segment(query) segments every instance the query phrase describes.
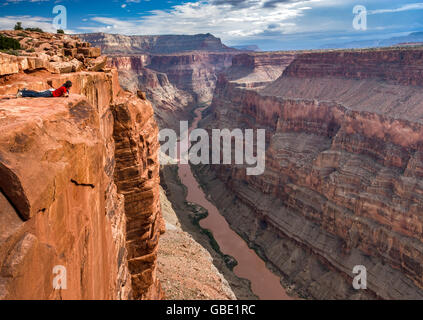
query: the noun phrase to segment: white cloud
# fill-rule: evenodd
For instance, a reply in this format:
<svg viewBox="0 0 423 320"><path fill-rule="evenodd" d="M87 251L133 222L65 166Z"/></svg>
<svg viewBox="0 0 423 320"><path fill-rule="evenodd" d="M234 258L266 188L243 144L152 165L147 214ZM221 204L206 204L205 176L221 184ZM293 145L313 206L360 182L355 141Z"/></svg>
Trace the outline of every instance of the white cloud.
<svg viewBox="0 0 423 320"><path fill-rule="evenodd" d="M19 16L10 16L0 17L0 29L3 30L9 29L13 29L17 22L22 22L22 27L24 28L33 27L37 27L42 29L43 31L56 33L54 32L58 31L54 27L52 23L53 19L49 18L34 16L24 15ZM71 30L65 30L66 33L75 33Z"/></svg>
<svg viewBox="0 0 423 320"><path fill-rule="evenodd" d="M372 14L392 13L401 12L405 11L416 10L423 10L423 3L415 3L411 4L407 4L402 6L398 8L390 9L386 9L372 10L367 13Z"/></svg>
<svg viewBox="0 0 423 320"><path fill-rule="evenodd" d="M30 2L32 3L37 2L41 2L50 1L48 0L5 0L2 5L5 6L11 4L19 3L24 2Z"/></svg>
<svg viewBox="0 0 423 320"><path fill-rule="evenodd" d="M226 2L222 0L217 6L213 0L205 1L204 0L191 3L185 3L173 6L170 10L154 10L142 18L122 21L114 18L96 17L90 19L98 25L82 27L79 29L84 32L104 32L126 34L142 34L146 35L165 34L193 34L210 32L226 41L242 37L250 37L265 34L269 32L283 34L296 32L300 29L295 23L295 19L303 15L305 11L311 10L311 4L323 2L329 0L305 0L278 2L273 0L271 6L266 5L269 0L246 0L244 4L238 5L241 1ZM128 0L125 2L136 2L136 0Z"/></svg>

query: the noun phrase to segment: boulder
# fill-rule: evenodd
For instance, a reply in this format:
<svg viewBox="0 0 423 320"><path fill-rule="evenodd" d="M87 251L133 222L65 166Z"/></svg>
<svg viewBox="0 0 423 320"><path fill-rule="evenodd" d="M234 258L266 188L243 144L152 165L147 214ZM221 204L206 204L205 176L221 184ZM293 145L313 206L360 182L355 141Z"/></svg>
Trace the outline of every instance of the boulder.
<svg viewBox="0 0 423 320"><path fill-rule="evenodd" d="M64 51L64 55L67 56L75 57L77 54L77 49L75 48L65 48Z"/></svg>
<svg viewBox="0 0 423 320"><path fill-rule="evenodd" d="M137 92L137 96L142 100L147 100L146 93L142 91L138 90Z"/></svg>
<svg viewBox="0 0 423 320"><path fill-rule="evenodd" d="M86 48L90 47L90 43L86 42L79 42L76 44L77 48Z"/></svg>
<svg viewBox="0 0 423 320"><path fill-rule="evenodd" d="M53 73L68 73L72 72L74 68L74 64L73 64L70 62L52 62L51 64L50 62L50 67L48 70Z"/></svg>
<svg viewBox="0 0 423 320"><path fill-rule="evenodd" d="M62 60L59 56L55 55L53 55L52 57L51 55L50 62L61 62Z"/></svg>
<svg viewBox="0 0 423 320"><path fill-rule="evenodd" d="M19 67L19 69L23 71L29 69L29 65L27 57L18 57Z"/></svg>
<svg viewBox="0 0 423 320"><path fill-rule="evenodd" d="M18 57L0 53L0 75L14 74L19 72L19 64Z"/></svg>
<svg viewBox="0 0 423 320"><path fill-rule="evenodd" d="M64 47L68 49L71 49L76 48L76 43L78 42L74 41L66 41L68 42L64 42Z"/></svg>
<svg viewBox="0 0 423 320"><path fill-rule="evenodd" d="M49 65L48 59L46 59L43 57L29 57L27 58L28 64L28 68L29 70L44 69L42 68L47 69Z"/></svg>
<svg viewBox="0 0 423 320"><path fill-rule="evenodd" d="M82 70L83 66L83 63L80 61L74 58L70 63L72 66L72 72L77 72L81 70Z"/></svg>
<svg viewBox="0 0 423 320"><path fill-rule="evenodd" d="M47 43L43 43L37 48L41 51L47 51L51 49L52 49L52 47L50 43L46 42Z"/></svg>
<svg viewBox="0 0 423 320"><path fill-rule="evenodd" d="M91 58L96 58L100 56L101 54L101 49L99 48L92 47L88 48L78 48L78 50L77 52L82 54L86 57Z"/></svg>
<svg viewBox="0 0 423 320"><path fill-rule="evenodd" d="M101 70L106 66L107 62L107 57L105 56L101 56L93 60L89 61L88 66L89 64L88 71L92 71L96 72Z"/></svg>
<svg viewBox="0 0 423 320"><path fill-rule="evenodd" d="M84 63L85 61L85 56L82 54L79 53L75 55L75 58L80 61Z"/></svg>

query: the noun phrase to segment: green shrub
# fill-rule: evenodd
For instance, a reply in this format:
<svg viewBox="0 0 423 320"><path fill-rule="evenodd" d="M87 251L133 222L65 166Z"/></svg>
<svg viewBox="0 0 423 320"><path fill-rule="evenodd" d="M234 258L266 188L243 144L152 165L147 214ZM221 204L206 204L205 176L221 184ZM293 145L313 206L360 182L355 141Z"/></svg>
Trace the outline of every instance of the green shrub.
<svg viewBox="0 0 423 320"><path fill-rule="evenodd" d="M16 40L12 38L7 37L0 35L0 50L7 50L11 49L13 50L17 50L21 49L20 43Z"/></svg>
<svg viewBox="0 0 423 320"><path fill-rule="evenodd" d="M23 22L17 22L15 26L14 25L14 30L23 30L22 23Z"/></svg>
<svg viewBox="0 0 423 320"><path fill-rule="evenodd" d="M18 56L20 55L19 51L11 49L0 49L0 52L3 53L11 55Z"/></svg>
<svg viewBox="0 0 423 320"><path fill-rule="evenodd" d="M58 29L57 32L57 34L65 34L64 30L60 29Z"/></svg>
<svg viewBox="0 0 423 320"><path fill-rule="evenodd" d="M35 28L25 28L26 31L37 32L43 33L45 32L41 29L37 27Z"/></svg>

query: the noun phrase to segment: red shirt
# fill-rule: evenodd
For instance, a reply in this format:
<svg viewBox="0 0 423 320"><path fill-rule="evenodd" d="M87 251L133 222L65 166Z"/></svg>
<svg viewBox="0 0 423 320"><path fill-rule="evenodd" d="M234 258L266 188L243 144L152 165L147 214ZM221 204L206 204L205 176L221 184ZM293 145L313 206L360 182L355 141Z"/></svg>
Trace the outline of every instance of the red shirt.
<svg viewBox="0 0 423 320"><path fill-rule="evenodd" d="M66 87L63 86L52 92L53 97L60 97L64 95L66 93L68 93L68 91Z"/></svg>

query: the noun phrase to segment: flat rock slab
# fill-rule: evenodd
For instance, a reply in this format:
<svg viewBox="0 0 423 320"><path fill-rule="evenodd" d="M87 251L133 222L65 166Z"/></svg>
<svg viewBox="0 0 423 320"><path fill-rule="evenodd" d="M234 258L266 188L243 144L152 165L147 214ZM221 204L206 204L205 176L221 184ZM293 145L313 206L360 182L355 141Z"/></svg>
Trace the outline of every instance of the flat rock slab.
<svg viewBox="0 0 423 320"><path fill-rule="evenodd" d="M71 178L84 184L86 179L82 177L87 169L75 167L73 159L77 153L78 146L90 147L97 142L99 124L96 112L81 95L72 95L68 98L23 98L0 101L0 177L0 187L23 219L28 219L35 214L48 207L53 198L54 187L63 179L63 183Z"/></svg>

